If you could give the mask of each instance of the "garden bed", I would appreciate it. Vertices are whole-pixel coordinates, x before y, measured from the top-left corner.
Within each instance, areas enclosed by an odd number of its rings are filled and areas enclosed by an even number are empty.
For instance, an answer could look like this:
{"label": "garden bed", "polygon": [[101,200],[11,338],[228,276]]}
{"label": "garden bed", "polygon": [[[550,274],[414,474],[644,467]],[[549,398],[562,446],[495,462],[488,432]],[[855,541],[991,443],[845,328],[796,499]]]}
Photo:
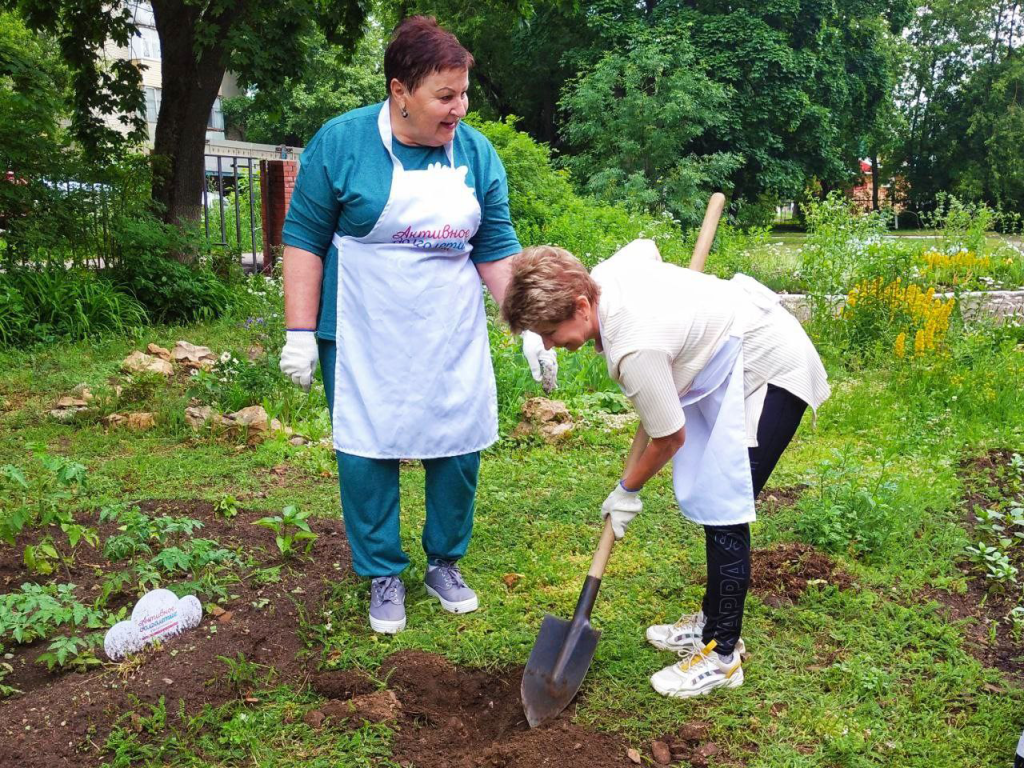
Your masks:
{"label": "garden bed", "polygon": [[981,543],[991,547],[988,557],[977,550],[958,564],[965,577],[966,589],[962,593],[930,589],[923,595],[940,603],[952,621],[963,621],[968,650],[985,665],[997,668],[1024,682],[1024,647],[1021,643],[1021,632],[1024,627],[1024,614],[1014,621],[1014,611],[1023,612],[1020,585],[1013,578],[1000,578],[999,566],[989,569],[989,563],[998,563],[1004,555],[1007,563],[1019,573],[1024,573],[1024,543],[1015,533],[1024,531],[1013,525],[1013,517],[1008,511],[1024,503],[1024,468],[1019,455],[1007,450],[991,450],[982,457],[962,460],[959,470],[965,491],[962,503],[964,525],[974,549]]}
{"label": "garden bed", "polygon": [[[313,613],[321,606],[329,583],[349,573],[349,552],[340,520],[318,519],[311,526],[318,535],[312,557],[286,560],[278,553],[272,530],[251,524],[260,516],[242,509],[230,520],[219,515],[208,501],[149,501],[137,505],[144,513],[196,519],[204,525],[196,534],[217,540],[223,547],[252,555],[252,567],[239,568],[236,577],[221,573],[229,599],[205,603],[201,626],[122,663],[87,672],[49,672],[35,660],[46,650],[46,640],[12,648],[12,672],[3,682],[23,692],[0,701],[0,738],[6,746],[5,758],[24,768],[36,766],[81,765],[98,763],[98,750],[119,714],[157,703],[164,696],[168,712],[178,712],[179,703],[191,715],[207,704],[215,706],[239,695],[229,679],[229,666],[220,657],[236,659],[240,653],[249,661],[273,669],[279,682],[300,681],[308,671],[301,653],[305,648],[299,636],[300,612]],[[62,569],[52,576],[57,581],[76,584],[75,594],[84,605],[95,600],[113,566],[92,549],[79,554],[69,573]],[[13,592],[23,583],[41,583],[39,576],[26,571],[20,557],[23,546],[38,541],[43,532],[35,530],[19,539],[16,547],[0,547],[0,592]],[[134,605],[135,595],[120,593],[107,604],[113,610]],[[117,532],[115,523],[97,525],[103,540]]]}

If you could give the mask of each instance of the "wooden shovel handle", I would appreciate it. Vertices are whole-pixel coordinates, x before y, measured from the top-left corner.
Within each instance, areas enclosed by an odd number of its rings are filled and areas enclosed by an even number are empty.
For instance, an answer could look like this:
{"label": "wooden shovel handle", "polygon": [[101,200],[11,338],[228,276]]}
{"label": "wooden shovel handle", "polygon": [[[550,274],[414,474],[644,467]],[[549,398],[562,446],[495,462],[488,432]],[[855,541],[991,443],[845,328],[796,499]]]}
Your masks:
{"label": "wooden shovel handle", "polygon": [[713,194],[710,198],[694,249],[689,268],[695,271],[702,272],[709,252],[714,239],[717,227],[725,205],[725,195],[719,192]]}

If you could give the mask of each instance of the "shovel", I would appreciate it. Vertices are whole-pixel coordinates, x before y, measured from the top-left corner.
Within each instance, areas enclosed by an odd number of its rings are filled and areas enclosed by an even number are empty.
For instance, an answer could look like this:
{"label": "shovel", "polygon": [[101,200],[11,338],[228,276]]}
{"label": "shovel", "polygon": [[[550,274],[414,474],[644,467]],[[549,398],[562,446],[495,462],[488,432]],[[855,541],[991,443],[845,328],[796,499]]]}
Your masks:
{"label": "shovel", "polygon": [[[572,700],[580,688],[593,659],[601,632],[591,625],[590,620],[604,573],[615,540],[609,517],[605,522],[600,540],[571,620],[566,621],[547,614],[543,619],[539,634],[526,666],[521,684],[521,697],[528,723],[532,728],[558,715]],[[710,199],[690,264],[691,269],[702,272],[725,201],[724,195],[716,192]],[[626,464],[625,476],[639,459],[648,443],[648,436],[641,424],[634,438]]]}

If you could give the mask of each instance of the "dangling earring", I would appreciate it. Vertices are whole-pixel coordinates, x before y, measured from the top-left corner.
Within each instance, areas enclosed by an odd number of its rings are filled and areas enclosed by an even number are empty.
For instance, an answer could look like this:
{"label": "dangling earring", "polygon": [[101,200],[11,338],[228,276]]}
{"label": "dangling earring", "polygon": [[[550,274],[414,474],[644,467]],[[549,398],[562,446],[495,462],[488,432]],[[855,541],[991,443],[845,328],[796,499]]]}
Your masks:
{"label": "dangling earring", "polygon": [[403,118],[408,118],[409,114],[405,106],[401,106],[400,113]]}

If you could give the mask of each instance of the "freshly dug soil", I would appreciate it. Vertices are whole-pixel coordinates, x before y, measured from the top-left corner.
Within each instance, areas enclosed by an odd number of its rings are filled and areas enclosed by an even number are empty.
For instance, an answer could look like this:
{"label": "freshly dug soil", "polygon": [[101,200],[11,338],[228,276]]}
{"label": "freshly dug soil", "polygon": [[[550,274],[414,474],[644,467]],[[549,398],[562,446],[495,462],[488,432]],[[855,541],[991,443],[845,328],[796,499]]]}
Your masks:
{"label": "freshly dug soil", "polygon": [[852,583],[850,576],[837,567],[834,561],[827,555],[806,544],[798,543],[786,543],[768,548],[753,551],[751,557],[751,589],[762,597],[766,603],[775,607],[796,602],[806,590],[809,583],[831,584],[841,589],[848,589]]}
{"label": "freshly dug soil", "polygon": [[[398,702],[393,724],[397,732],[392,760],[409,768],[533,768],[537,766],[557,766],[571,768],[623,768],[634,765],[627,756],[628,745],[621,738],[592,731],[571,723],[572,705],[553,721],[531,730],[525,719],[519,694],[522,666],[496,672],[458,668],[438,656],[417,651],[402,651],[387,658],[378,674]],[[318,711],[328,717],[325,724],[351,728],[361,719],[379,721],[393,706],[386,695],[365,693],[376,686],[352,672],[319,674],[312,681],[313,688],[324,695],[341,694]]]}
{"label": "freshly dug soil", "polygon": [[765,489],[757,498],[755,504],[758,517],[767,517],[795,504],[808,486],[804,484],[798,484],[789,486]]}
{"label": "freshly dug soil", "polygon": [[[967,637],[967,649],[986,666],[996,667],[1019,680],[1024,680],[1024,648],[1012,635],[1006,616],[1017,603],[1018,591],[1013,589],[1000,591],[965,559],[959,566],[967,581],[966,594],[958,594],[929,588],[918,595],[921,599],[934,600],[944,606],[947,616],[953,621],[972,619],[964,627]],[[961,462],[959,472],[964,481],[965,493],[962,503],[964,527],[970,535],[976,527],[975,505],[986,509],[998,507],[1000,500],[1013,497],[1015,490],[1004,473],[1013,451],[995,450],[981,457]],[[1011,561],[1024,574],[1024,546],[1011,549]],[[990,638],[995,624],[995,642]]]}
{"label": "freshly dug soil", "polygon": [[[272,530],[250,524],[264,514],[242,510],[230,521],[215,514],[210,503],[198,501],[146,501],[138,504],[146,514],[197,518],[205,524],[195,535],[215,539],[226,547],[241,547],[255,555],[263,567],[281,565],[281,583],[255,587],[246,581],[231,585],[228,592],[239,597],[224,605],[225,613],[214,617],[205,604],[202,625],[167,642],[160,650],[141,653],[141,663],[121,678],[112,666],[85,674],[49,672],[34,660],[47,647],[44,641],[28,647],[15,647],[14,672],[4,682],[24,692],[0,702],[0,765],[24,768],[97,765],[100,761],[99,750],[119,714],[140,709],[133,700],[154,705],[165,695],[167,712],[177,712],[180,700],[191,715],[207,704],[216,706],[245,693],[234,689],[226,679],[227,666],[217,656],[235,657],[242,652],[247,660],[273,668],[282,682],[304,678],[306,666],[295,657],[302,647],[297,635],[299,605],[311,614],[318,609],[329,580],[338,580],[349,570],[350,558],[341,520],[317,519],[311,525],[318,536],[310,556],[284,561],[277,551]],[[56,580],[78,584],[77,594],[83,602],[92,602],[103,578],[100,555],[83,546],[70,574],[60,573]],[[0,591],[9,592],[25,582],[42,580],[24,571],[20,556],[23,546],[41,537],[37,530],[13,547],[0,547]],[[123,595],[112,603],[133,607],[135,596]],[[115,527],[109,524],[98,527],[104,539]],[[253,606],[265,599],[270,601],[260,609]]]}

